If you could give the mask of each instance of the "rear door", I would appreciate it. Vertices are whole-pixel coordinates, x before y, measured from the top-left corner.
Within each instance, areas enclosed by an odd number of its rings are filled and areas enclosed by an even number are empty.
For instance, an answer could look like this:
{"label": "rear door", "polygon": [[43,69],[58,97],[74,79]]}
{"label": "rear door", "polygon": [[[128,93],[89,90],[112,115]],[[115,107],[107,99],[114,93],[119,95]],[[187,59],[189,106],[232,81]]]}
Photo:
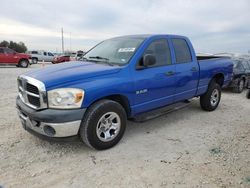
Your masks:
{"label": "rear door", "polygon": [[199,76],[199,66],[196,58],[194,54],[192,56],[192,51],[190,42],[183,38],[172,38],[171,40],[174,51],[174,55],[175,57],[174,59],[176,67],[176,81],[175,96],[174,101],[176,102],[191,98],[195,96],[197,91]]}
{"label": "rear door", "polygon": [[142,57],[147,54],[155,55],[156,60],[156,64],[149,67],[143,67],[143,69],[139,69],[142,58],[139,61],[134,75],[135,81],[135,101],[136,105],[133,107],[134,113],[139,113],[143,112],[169,104],[173,103],[173,100],[175,88],[175,66],[172,62],[172,60],[169,45],[167,38],[163,38],[159,39],[156,39],[150,42],[144,51]]}

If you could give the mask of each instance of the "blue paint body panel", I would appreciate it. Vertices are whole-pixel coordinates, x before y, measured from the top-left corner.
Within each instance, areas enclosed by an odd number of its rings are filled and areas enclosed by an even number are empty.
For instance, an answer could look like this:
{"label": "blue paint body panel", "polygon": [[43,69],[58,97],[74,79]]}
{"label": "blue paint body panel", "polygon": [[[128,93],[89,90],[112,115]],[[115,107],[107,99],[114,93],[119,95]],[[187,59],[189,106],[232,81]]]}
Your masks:
{"label": "blue paint body panel", "polygon": [[[216,58],[198,61],[192,45],[188,38],[182,36],[168,35],[136,35],[134,36],[125,36],[130,38],[137,37],[142,37],[144,40],[130,60],[129,63],[123,66],[113,66],[102,64],[98,64],[91,62],[71,62],[54,65],[34,71],[28,72],[24,75],[32,77],[41,81],[45,84],[47,91],[58,88],[80,88],[85,91],[85,95],[82,108],[87,108],[97,100],[113,95],[120,95],[126,98],[129,104],[131,117],[150,110],[202,95],[206,92],[209,83],[216,74],[222,74],[224,78],[224,86],[228,84],[232,79],[233,65],[230,59],[226,58]],[[172,64],[170,65],[137,70],[136,66],[144,51],[150,43],[157,39],[167,39],[171,54]],[[179,38],[184,39],[188,43],[192,58],[192,62],[188,63],[178,64],[177,65],[172,42],[171,44],[171,38]],[[175,72],[175,75],[167,77],[165,73],[171,71]],[[190,71],[193,67],[197,71]]]}

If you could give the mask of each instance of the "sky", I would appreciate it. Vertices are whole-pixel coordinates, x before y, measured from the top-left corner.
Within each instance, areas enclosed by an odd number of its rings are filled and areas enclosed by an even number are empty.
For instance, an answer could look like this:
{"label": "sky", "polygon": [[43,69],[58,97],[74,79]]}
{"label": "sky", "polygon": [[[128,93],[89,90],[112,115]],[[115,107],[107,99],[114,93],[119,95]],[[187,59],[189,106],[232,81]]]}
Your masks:
{"label": "sky", "polygon": [[250,0],[244,0],[231,1],[225,0],[163,0],[108,0],[104,1],[98,0],[73,0],[69,1],[41,0],[1,0],[0,23],[0,41],[7,40],[21,41],[25,43],[29,50],[48,50],[54,52],[61,52],[61,29],[63,26],[64,32],[65,50],[87,50],[99,42],[103,40],[117,36],[135,34],[173,34],[184,35],[190,38],[197,52],[210,53],[230,52],[237,53],[247,53],[250,49]]}

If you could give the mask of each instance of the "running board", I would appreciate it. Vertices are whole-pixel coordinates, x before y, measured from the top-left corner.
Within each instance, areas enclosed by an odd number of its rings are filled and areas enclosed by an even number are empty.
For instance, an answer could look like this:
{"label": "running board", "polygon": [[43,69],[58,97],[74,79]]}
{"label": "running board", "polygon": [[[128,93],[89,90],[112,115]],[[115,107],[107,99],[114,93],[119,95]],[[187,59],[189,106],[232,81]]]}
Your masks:
{"label": "running board", "polygon": [[147,112],[140,114],[132,118],[131,120],[137,122],[142,122],[153,119],[166,114],[172,112],[186,107],[190,105],[190,101],[186,101],[188,100],[181,102],[170,105],[160,108]]}

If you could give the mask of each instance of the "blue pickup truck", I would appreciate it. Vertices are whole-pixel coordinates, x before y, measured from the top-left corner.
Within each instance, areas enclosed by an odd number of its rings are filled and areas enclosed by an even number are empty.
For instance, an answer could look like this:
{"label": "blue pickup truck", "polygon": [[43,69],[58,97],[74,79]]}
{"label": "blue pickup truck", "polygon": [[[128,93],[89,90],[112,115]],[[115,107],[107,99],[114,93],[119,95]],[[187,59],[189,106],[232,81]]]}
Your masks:
{"label": "blue pickup truck", "polygon": [[203,110],[212,111],[216,109],[221,99],[221,88],[229,84],[232,78],[233,64],[229,58],[211,56],[203,57],[197,57],[190,41],[187,37],[172,35],[134,35],[113,38],[100,43],[87,52],[83,57],[82,61],[59,64],[28,72],[18,77],[18,95],[16,104],[23,127],[30,132],[43,137],[60,139],[78,136],[90,147],[100,150],[110,148],[119,142],[125,131],[127,119],[132,119],[146,113],[188,100],[194,97],[200,97],[200,105]]}

